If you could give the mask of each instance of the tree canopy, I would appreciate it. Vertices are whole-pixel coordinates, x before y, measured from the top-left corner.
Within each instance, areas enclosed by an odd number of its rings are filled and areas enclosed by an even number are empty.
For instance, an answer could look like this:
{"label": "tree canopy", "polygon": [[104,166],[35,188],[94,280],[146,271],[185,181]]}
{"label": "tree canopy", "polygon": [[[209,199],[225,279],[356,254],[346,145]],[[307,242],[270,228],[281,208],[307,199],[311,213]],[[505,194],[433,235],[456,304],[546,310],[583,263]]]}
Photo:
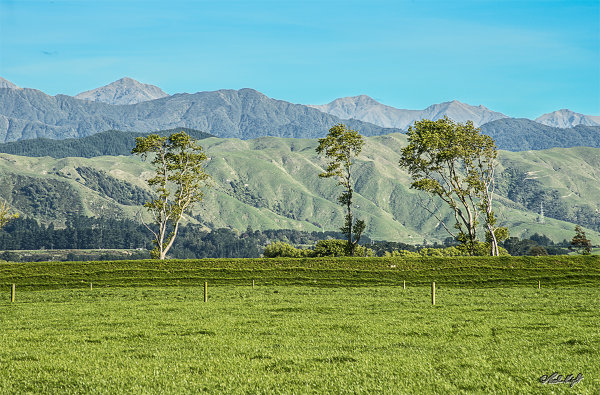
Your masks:
{"label": "tree canopy", "polygon": [[592,246],[591,241],[587,237],[582,227],[576,224],[575,230],[576,234],[572,239],[570,244],[572,249],[574,249],[579,253],[583,255],[587,255],[591,254],[591,250]]}
{"label": "tree canopy", "polygon": [[[438,218],[447,231],[467,248],[471,253],[475,253],[477,242],[477,226],[482,213],[487,231],[486,238],[489,242],[491,255],[498,255],[498,239],[506,238],[508,234],[505,228],[497,228],[496,223],[496,216],[493,210],[494,174],[497,152],[494,140],[490,137],[482,134],[480,130],[474,127],[471,120],[464,124],[457,123],[445,117],[436,121],[426,120],[417,121],[407,132],[409,145],[403,149],[400,165],[407,169],[412,178],[412,188],[427,192],[441,199],[453,210],[455,220],[454,231],[450,230],[438,216]],[[436,208],[424,206],[430,213],[437,216]]]}
{"label": "tree canopy", "polygon": [[0,229],[1,229],[5,226],[12,220],[19,217],[18,213],[12,213],[11,207],[9,205],[6,201],[2,200],[0,203]]}

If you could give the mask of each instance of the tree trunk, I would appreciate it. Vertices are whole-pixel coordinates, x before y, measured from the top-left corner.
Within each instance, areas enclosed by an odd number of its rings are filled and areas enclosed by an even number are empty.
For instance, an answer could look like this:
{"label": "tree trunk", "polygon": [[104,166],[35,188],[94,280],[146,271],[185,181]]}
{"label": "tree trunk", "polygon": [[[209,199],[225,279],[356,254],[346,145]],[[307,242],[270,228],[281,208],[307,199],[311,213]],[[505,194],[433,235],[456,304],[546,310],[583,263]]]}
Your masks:
{"label": "tree trunk", "polygon": [[488,230],[490,234],[490,252],[491,256],[499,256],[499,251],[498,242],[494,232],[494,230],[492,226],[488,224]]}

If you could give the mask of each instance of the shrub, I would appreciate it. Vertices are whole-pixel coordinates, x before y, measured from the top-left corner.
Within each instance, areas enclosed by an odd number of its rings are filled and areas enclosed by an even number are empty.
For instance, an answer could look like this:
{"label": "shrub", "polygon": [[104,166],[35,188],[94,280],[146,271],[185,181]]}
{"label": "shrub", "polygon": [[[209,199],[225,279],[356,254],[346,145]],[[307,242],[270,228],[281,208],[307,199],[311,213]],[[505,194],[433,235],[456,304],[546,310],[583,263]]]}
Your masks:
{"label": "shrub", "polygon": [[[474,256],[490,256],[490,244],[487,242],[481,242],[477,241],[474,247]],[[460,255],[468,255],[465,244],[461,244],[455,248],[460,251]],[[502,247],[498,246],[499,254],[501,256],[508,256],[510,255],[506,249]]]}
{"label": "shrub", "polygon": [[[314,248],[312,257],[337,257],[350,256],[348,247],[348,243],[346,240],[332,239],[324,240],[318,241]],[[354,250],[354,256],[359,257],[371,257],[375,255],[373,251],[363,246],[357,245]]]}
{"label": "shrub", "polygon": [[267,245],[263,253],[264,257],[270,258],[281,257],[289,257],[294,258],[306,256],[305,250],[298,249],[287,243],[278,241],[279,242],[274,242]]}

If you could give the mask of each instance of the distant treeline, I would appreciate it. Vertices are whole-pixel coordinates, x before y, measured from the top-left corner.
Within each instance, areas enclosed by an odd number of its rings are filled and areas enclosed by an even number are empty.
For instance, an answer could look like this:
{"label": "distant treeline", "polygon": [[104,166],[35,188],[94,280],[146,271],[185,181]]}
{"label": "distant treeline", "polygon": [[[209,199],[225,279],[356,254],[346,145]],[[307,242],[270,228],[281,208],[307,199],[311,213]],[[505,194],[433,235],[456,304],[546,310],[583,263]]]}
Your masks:
{"label": "distant treeline", "polygon": [[[58,229],[52,224],[45,226],[30,218],[19,218],[10,222],[0,233],[0,260],[16,260],[16,255],[10,250],[95,249],[140,249],[139,257],[144,258],[149,256],[144,252],[152,248],[152,237],[144,225],[128,219],[119,220],[87,217],[74,215],[67,218],[66,227]],[[271,242],[280,241],[296,246],[313,247],[319,240],[332,239],[342,239],[343,235],[338,232],[309,232],[286,229],[260,231],[249,228],[242,232],[225,228],[206,231],[203,226],[190,224],[182,227],[169,256],[173,258],[187,259],[212,258],[256,258],[261,256],[266,246]],[[501,245],[512,255],[557,255],[567,253],[568,241],[556,245],[546,236],[536,234],[528,239],[510,238]],[[384,256],[386,252],[399,251],[403,250],[416,252],[423,248],[439,248],[446,247],[452,243],[417,246],[398,242],[372,241],[366,236],[363,242],[378,256]],[[108,254],[105,259],[113,259]]]}
{"label": "distant treeline", "polygon": [[[111,130],[80,138],[72,138],[61,140],[42,138],[23,140],[0,144],[0,152],[9,154],[32,157],[40,157],[47,156],[55,158],[76,157],[85,157],[87,158],[108,155],[112,156],[127,155],[131,155],[131,150],[135,145],[135,138],[148,135],[149,133],[126,132]],[[177,128],[175,129],[165,130],[153,132],[162,136],[167,136],[178,131],[184,131],[189,135],[197,139],[204,139],[210,137],[214,137],[211,134],[196,130],[187,128]]]}
{"label": "distant treeline", "polygon": [[[57,228],[52,224],[45,226],[30,218],[19,218],[12,221],[0,231],[0,251],[0,259],[11,260],[16,255],[10,254],[10,250],[71,249],[137,249],[148,250],[153,248],[151,234],[143,224],[127,219],[120,220],[72,215],[67,219],[65,227]],[[340,232],[302,232],[294,230],[277,230],[255,231],[249,228],[242,232],[225,228],[206,231],[204,226],[190,224],[180,228],[178,236],[169,256],[173,258],[255,258],[260,257],[266,245],[272,241],[283,241],[298,245],[313,245],[319,240],[344,237]]]}

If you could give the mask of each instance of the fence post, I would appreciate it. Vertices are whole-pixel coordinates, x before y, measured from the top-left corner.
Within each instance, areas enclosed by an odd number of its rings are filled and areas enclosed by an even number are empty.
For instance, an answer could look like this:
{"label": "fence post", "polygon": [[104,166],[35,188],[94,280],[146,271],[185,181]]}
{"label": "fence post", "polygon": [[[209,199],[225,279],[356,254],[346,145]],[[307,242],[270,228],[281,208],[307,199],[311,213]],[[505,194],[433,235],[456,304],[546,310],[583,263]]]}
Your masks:
{"label": "fence post", "polygon": [[11,303],[14,303],[15,301],[16,286],[17,285],[13,283],[11,289]]}
{"label": "fence post", "polygon": [[204,285],[204,302],[206,303],[208,299],[207,290],[207,283],[205,280]]}
{"label": "fence post", "polygon": [[255,281],[253,278],[252,283],[252,288],[256,287],[255,286]]}
{"label": "fence post", "polygon": [[403,282],[403,289],[406,289],[406,283],[404,279]]}
{"label": "fence post", "polygon": [[93,285],[91,281],[90,283],[90,290],[94,289],[93,288]]}
{"label": "fence post", "polygon": [[435,282],[432,282],[431,288],[432,304],[433,305],[435,305]]}
{"label": "fence post", "polygon": [[538,289],[541,289],[541,282],[542,281],[538,280]]}

